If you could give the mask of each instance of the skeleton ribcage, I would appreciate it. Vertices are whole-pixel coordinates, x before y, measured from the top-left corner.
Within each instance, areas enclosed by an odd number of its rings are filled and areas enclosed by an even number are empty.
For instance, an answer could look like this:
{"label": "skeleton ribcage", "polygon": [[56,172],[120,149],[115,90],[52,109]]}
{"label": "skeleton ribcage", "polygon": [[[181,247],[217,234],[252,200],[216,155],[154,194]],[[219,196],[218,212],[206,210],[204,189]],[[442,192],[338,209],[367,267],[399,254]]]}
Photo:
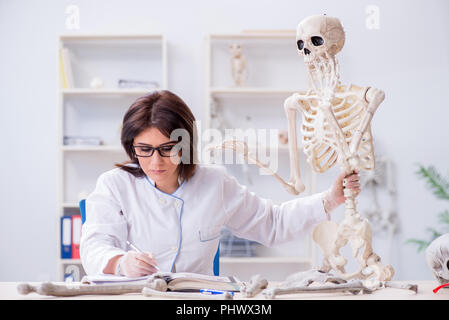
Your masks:
{"label": "skeleton ribcage", "polygon": [[[314,171],[322,173],[332,167],[338,161],[337,144],[333,132],[323,112],[318,106],[318,99],[313,99],[308,102],[301,99],[301,104],[303,109],[301,130],[302,140],[302,147],[309,163]],[[359,126],[367,107],[364,97],[366,89],[352,85],[348,87],[339,87],[332,102],[332,110],[344,135],[345,142],[349,145],[356,130]],[[370,126],[368,126],[367,130],[363,133],[361,142],[359,146],[358,153],[360,160],[360,169],[369,170],[374,169],[375,162],[374,161],[372,138]]]}

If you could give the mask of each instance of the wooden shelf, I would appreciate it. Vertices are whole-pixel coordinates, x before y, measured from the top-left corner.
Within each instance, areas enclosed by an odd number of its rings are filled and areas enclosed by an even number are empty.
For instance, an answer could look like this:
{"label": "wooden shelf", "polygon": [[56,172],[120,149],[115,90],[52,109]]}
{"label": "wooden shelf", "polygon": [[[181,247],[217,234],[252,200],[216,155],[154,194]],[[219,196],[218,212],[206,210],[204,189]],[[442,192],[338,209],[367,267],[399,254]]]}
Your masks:
{"label": "wooden shelf", "polygon": [[61,264],[80,264],[82,263],[80,259],[61,259],[60,257],[59,262]]}
{"label": "wooden shelf", "polygon": [[62,207],[65,208],[79,208],[79,204],[78,203],[64,202],[63,204],[62,202]]}
{"label": "wooden shelf", "polygon": [[229,87],[212,87],[210,90],[211,95],[218,97],[223,97],[235,95],[258,95],[262,96],[266,95],[275,96],[283,96],[288,97],[299,90],[292,89],[270,88],[243,87],[237,87],[233,88]]}
{"label": "wooden shelf", "polygon": [[90,146],[75,145],[71,146],[63,146],[61,147],[63,151],[72,152],[122,152],[124,153],[122,146],[112,146],[108,145],[94,146]]}
{"label": "wooden shelf", "polygon": [[67,35],[61,35],[59,40],[63,41],[89,40],[95,41],[106,40],[110,41],[113,40],[160,40],[164,39],[162,34],[125,34],[121,35],[113,34],[115,35],[107,34],[69,34]]}
{"label": "wooden shelf", "polygon": [[217,40],[234,40],[257,39],[287,39],[291,40],[296,38],[296,30],[286,30],[284,31],[250,31],[244,32],[237,34],[213,34],[209,35],[210,39]]}
{"label": "wooden shelf", "polygon": [[269,264],[274,263],[272,264],[287,263],[310,263],[310,259],[301,257],[293,257],[274,256],[270,257],[220,257],[220,263],[246,264]]}
{"label": "wooden shelf", "polygon": [[270,150],[270,152],[278,150],[281,151],[288,151],[289,149],[289,148],[288,144],[279,144],[277,148],[275,147],[268,146],[264,145],[261,145],[257,147],[253,145],[249,145],[248,148],[249,152],[255,152],[259,149],[264,150]]}
{"label": "wooden shelf", "polygon": [[62,89],[61,92],[66,96],[96,96],[94,95],[102,96],[107,95],[111,96],[122,95],[136,95],[138,96],[147,94],[152,91],[156,90],[160,90],[162,88],[134,89],[112,89],[114,88],[108,89],[102,89],[80,88],[72,88],[70,89]]}

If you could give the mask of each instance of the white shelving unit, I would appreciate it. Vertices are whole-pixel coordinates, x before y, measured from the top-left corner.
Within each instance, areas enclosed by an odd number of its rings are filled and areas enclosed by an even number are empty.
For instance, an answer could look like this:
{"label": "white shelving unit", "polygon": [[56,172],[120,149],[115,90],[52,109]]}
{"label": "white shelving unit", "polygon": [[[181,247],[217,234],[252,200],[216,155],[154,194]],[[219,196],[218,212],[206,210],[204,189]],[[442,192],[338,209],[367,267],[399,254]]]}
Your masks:
{"label": "white shelving unit", "polygon": [[[125,161],[127,157],[121,146],[120,139],[120,132],[122,120],[126,111],[135,100],[153,90],[167,88],[167,53],[165,36],[159,34],[141,35],[64,35],[59,37],[58,55],[62,48],[68,49],[73,82],[72,87],[64,87],[61,74],[59,72],[59,102],[58,107],[59,129],[59,170],[58,225],[61,217],[80,213],[78,201],[94,189],[96,180],[101,173],[114,168],[114,164]],[[85,274],[79,259],[61,259],[61,238],[58,230],[58,271],[61,282],[67,272],[72,272],[76,278]],[[103,141],[101,145],[90,145],[84,144],[64,145],[64,136],[79,137],[97,137]],[[121,79],[136,81],[151,81],[153,85],[141,88],[120,88],[117,82]],[[100,78],[103,85],[95,88],[90,87],[93,78]]]}
{"label": "white shelving unit", "polygon": [[[295,31],[277,32],[266,31],[264,32],[249,32],[237,34],[211,34],[206,37],[205,72],[206,85],[205,96],[205,117],[202,125],[203,129],[212,128],[272,129],[287,130],[287,120],[283,106],[284,100],[293,93],[306,88],[306,70],[296,51]],[[293,272],[308,269],[315,263],[315,249],[309,236],[305,236],[301,243],[296,242],[281,246],[257,249],[256,257],[220,257],[220,272],[234,274],[238,277],[249,278],[248,269],[251,274],[259,273],[272,280],[284,280],[285,276]],[[280,202],[295,198],[286,192],[279,182],[270,176],[259,176],[257,167],[250,165],[248,171],[253,183],[249,183],[241,165],[227,165],[229,171],[233,173],[239,181],[260,196]],[[244,86],[240,87],[235,86],[232,76],[230,44],[239,44],[246,61],[248,77]],[[270,151],[278,152],[278,173],[288,181],[289,173],[288,145],[281,145],[277,148],[268,147]],[[304,195],[315,193],[315,176],[306,163],[304,155],[300,152],[301,171],[307,191]]]}

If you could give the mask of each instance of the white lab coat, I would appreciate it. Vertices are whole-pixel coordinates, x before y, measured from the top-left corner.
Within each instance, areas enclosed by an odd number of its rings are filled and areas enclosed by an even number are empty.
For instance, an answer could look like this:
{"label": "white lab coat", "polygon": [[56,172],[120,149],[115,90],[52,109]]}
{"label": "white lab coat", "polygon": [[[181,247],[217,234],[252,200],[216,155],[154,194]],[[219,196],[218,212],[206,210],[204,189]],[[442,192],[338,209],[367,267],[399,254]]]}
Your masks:
{"label": "white lab coat", "polygon": [[122,169],[114,169],[104,173],[99,178],[95,189],[86,200],[86,221],[83,226],[80,247],[81,260],[87,274],[101,274],[111,258],[117,255],[125,254],[128,249],[126,242],[128,240],[140,249],[154,254],[161,271],[192,272],[213,275],[213,260],[218,246],[221,228],[226,225],[234,235],[261,243],[269,246],[292,240],[309,231],[317,224],[327,218],[322,201],[323,193],[291,200],[275,206],[271,200],[263,199],[248,191],[246,187],[241,185],[220,166],[198,165],[195,173],[191,179],[182,183],[174,193],[170,194],[165,193],[156,188],[153,181],[147,177],[137,178]]}

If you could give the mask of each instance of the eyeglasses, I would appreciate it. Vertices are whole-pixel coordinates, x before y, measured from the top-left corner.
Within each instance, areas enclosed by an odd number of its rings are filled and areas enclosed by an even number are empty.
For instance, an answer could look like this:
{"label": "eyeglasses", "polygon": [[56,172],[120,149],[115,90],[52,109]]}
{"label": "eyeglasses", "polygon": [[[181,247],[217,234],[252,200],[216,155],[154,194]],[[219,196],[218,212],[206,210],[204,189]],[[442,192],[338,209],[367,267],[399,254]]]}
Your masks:
{"label": "eyeglasses", "polygon": [[177,145],[173,144],[171,145],[165,145],[157,147],[146,146],[142,145],[133,145],[134,154],[138,157],[151,157],[154,153],[155,150],[157,150],[160,156],[163,157],[171,157],[172,155],[171,153],[172,149]]}

